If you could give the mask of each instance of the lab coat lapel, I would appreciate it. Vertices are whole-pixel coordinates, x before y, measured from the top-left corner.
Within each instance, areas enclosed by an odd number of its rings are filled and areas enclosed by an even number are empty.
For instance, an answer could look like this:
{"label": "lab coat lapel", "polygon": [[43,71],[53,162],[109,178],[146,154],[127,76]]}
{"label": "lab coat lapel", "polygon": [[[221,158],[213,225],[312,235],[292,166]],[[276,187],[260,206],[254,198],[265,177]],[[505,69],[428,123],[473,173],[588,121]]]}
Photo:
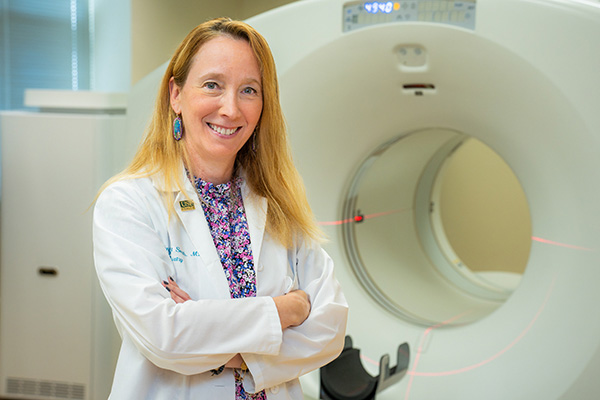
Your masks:
{"label": "lab coat lapel", "polygon": [[[207,269],[212,280],[214,287],[218,288],[218,292],[225,298],[230,298],[229,288],[218,253],[213,242],[213,239],[201,205],[194,189],[186,176],[184,183],[188,198],[183,192],[179,192],[176,197],[174,205],[177,215],[194,246],[197,250],[200,258]],[[188,201],[193,201],[193,210],[188,204],[182,202]]]}
{"label": "lab coat lapel", "polygon": [[242,189],[242,196],[247,220],[248,224],[252,251],[255,268],[259,265],[261,251],[265,230],[267,210],[267,202],[266,198],[257,195],[251,192],[246,183],[244,182]]}

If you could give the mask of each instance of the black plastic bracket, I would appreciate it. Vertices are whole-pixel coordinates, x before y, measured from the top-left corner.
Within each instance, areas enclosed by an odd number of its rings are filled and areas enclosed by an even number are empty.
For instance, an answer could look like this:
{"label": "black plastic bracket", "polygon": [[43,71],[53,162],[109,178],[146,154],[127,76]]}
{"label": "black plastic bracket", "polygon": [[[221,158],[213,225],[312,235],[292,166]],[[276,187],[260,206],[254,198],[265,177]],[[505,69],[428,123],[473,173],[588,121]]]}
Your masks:
{"label": "black plastic bracket", "polygon": [[375,399],[376,394],[399,382],[407,373],[410,360],[410,351],[408,343],[404,343],[399,346],[397,352],[397,365],[390,368],[390,358],[388,354],[381,356],[379,367],[379,375],[375,377],[371,376],[363,367],[360,357],[360,350],[353,347],[351,336],[346,336],[344,349],[340,355],[334,360],[320,369],[320,381],[321,385],[320,396],[321,400],[370,400]]}

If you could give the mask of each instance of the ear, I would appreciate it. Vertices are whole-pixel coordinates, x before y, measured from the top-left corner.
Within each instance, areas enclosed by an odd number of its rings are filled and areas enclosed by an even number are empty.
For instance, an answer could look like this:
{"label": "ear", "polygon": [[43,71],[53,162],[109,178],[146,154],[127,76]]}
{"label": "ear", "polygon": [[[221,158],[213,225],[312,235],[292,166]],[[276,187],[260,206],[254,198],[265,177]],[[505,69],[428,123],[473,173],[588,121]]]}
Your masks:
{"label": "ear", "polygon": [[179,103],[179,99],[181,92],[181,90],[174,80],[174,77],[171,77],[169,81],[170,103],[173,110],[176,114],[180,114],[181,113],[181,109]]}

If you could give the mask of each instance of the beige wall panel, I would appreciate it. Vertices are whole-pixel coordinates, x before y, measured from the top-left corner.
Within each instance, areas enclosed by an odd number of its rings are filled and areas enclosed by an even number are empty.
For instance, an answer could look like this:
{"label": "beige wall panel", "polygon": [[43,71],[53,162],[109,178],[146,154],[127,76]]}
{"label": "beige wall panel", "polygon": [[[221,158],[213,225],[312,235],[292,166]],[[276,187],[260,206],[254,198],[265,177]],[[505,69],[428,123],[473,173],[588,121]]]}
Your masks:
{"label": "beige wall panel", "polygon": [[131,25],[132,39],[132,85],[170,58],[176,47],[189,31],[203,21],[220,16],[226,16],[237,19],[244,19],[282,5],[292,2],[291,0],[179,0],[175,1],[153,0],[132,0],[131,7],[132,21]]}
{"label": "beige wall panel", "polygon": [[289,3],[295,2],[297,0],[243,0],[243,17],[244,19],[264,12],[268,10],[282,6]]}

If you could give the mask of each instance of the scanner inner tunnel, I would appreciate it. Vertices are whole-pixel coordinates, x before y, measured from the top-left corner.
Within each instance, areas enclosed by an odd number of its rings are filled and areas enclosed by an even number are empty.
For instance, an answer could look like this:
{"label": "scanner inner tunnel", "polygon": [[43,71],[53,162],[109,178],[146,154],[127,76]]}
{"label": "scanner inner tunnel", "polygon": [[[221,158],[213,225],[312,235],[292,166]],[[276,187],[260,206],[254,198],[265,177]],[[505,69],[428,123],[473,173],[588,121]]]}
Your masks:
{"label": "scanner inner tunnel", "polygon": [[456,318],[456,323],[468,323],[491,313],[506,300],[516,288],[525,269],[531,244],[531,223],[525,195],[514,173],[498,155],[480,141],[456,131],[432,128],[418,131],[392,139],[375,149],[360,166],[350,186],[344,209],[343,234],[346,252],[353,270],[364,288],[376,302],[396,316],[418,324],[429,325]]}

